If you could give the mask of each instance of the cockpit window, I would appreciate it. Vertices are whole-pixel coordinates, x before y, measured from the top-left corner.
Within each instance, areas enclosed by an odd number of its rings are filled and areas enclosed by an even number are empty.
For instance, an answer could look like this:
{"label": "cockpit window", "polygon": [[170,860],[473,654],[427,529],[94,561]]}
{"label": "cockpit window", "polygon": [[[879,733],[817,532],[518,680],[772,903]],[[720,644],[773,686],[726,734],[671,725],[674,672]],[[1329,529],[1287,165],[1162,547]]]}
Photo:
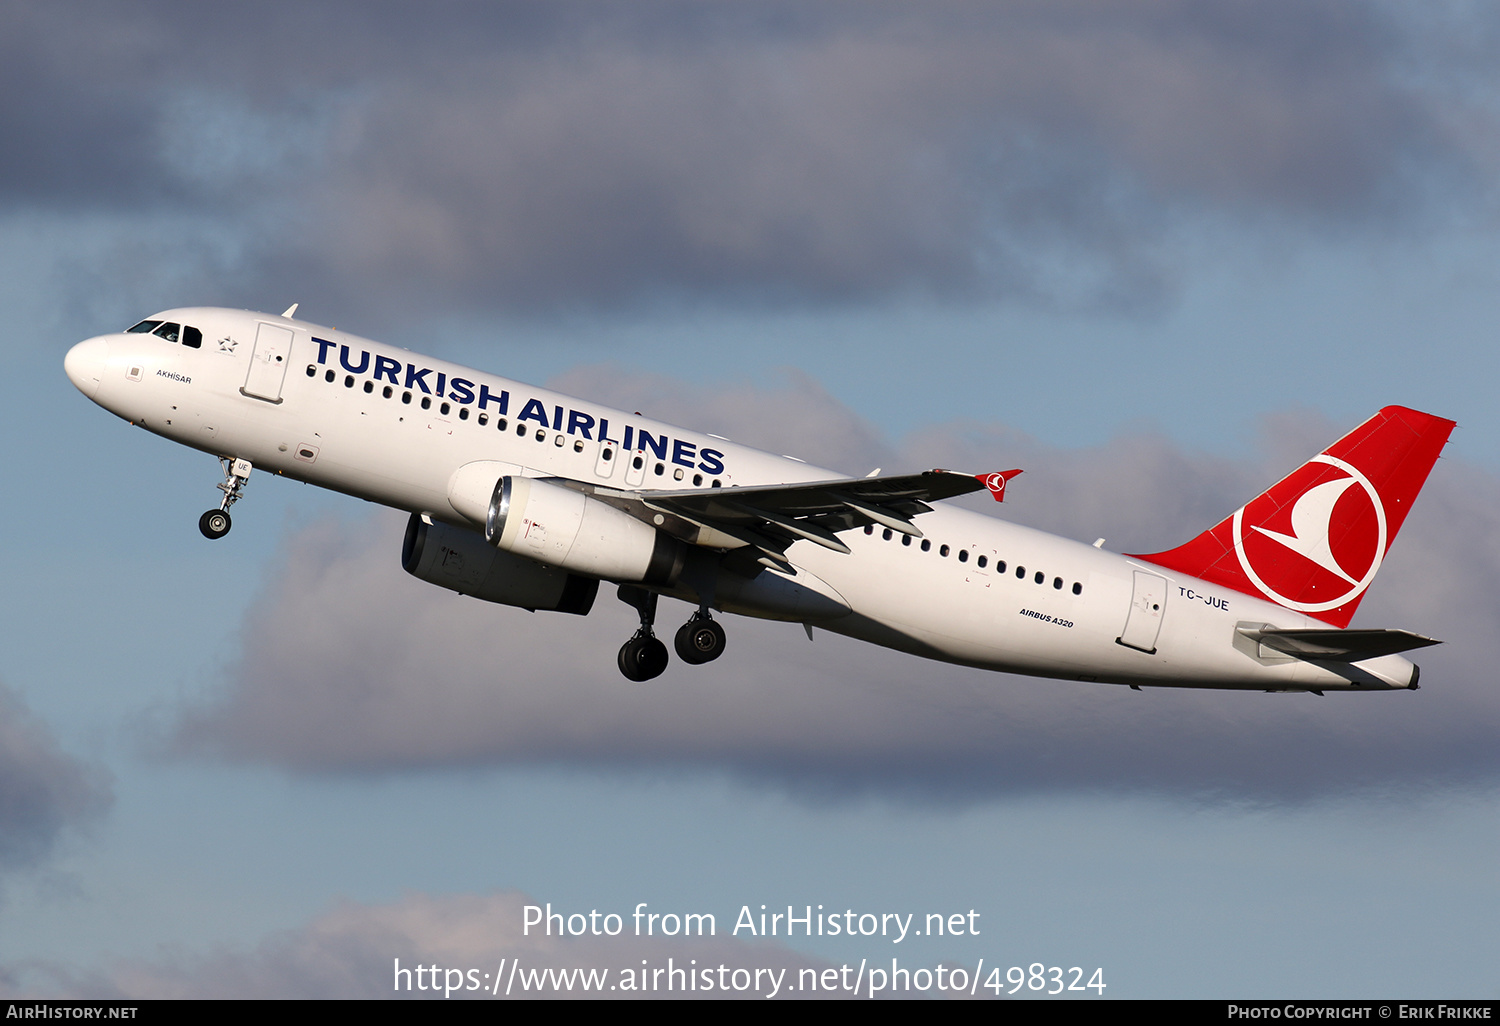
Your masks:
{"label": "cockpit window", "polygon": [[194,327],[156,320],[144,320],[128,329],[128,333],[151,333],[169,342],[180,342],[185,346],[196,349],[202,347],[202,331]]}

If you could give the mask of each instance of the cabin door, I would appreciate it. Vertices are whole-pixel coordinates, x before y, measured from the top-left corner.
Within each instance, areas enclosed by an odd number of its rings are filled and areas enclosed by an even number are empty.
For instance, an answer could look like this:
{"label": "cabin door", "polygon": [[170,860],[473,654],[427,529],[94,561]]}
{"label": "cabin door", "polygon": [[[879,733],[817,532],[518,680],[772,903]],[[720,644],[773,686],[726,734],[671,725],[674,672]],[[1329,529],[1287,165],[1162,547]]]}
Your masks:
{"label": "cabin door", "polygon": [[258,327],[255,345],[245,383],[241,390],[245,395],[280,403],[282,384],[288,367],[293,331],[282,326],[260,323]]}

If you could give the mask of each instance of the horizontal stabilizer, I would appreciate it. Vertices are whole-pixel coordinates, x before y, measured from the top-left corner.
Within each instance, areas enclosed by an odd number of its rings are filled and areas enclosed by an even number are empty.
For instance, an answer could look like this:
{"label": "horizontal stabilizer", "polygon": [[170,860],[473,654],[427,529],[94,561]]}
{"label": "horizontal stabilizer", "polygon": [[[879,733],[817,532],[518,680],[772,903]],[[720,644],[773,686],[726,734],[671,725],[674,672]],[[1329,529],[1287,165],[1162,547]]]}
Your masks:
{"label": "horizontal stabilizer", "polygon": [[1301,659],[1354,662],[1442,643],[1437,640],[1403,630],[1384,629],[1282,629],[1267,627],[1259,628],[1240,626],[1237,632],[1267,648]]}

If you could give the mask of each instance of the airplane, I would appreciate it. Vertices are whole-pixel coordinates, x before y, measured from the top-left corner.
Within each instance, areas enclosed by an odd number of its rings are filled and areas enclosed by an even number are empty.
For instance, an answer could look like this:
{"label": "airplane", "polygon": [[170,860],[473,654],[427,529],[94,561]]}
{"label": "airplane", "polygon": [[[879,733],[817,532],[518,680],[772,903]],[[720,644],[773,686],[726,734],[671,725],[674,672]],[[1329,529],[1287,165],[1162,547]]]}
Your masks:
{"label": "airplane", "polygon": [[803,462],[298,320],[295,304],[280,316],[217,308],[174,308],[70,348],[65,372],[87,398],[134,425],[219,458],[222,500],[199,519],[203,536],[222,539],[254,468],[408,511],[401,565],[419,579],[483,601],[586,616],[605,581],[639,614],[640,627],[618,652],[618,669],[631,681],[650,680],[666,670],[670,654],[653,629],[661,595],[694,607],[673,640],[682,663],[704,665],[725,653],[726,633],[715,612],[798,623],[934,660],[1025,675],[1112,684],[1295,692],[1417,690],[1421,670],[1401,654],[1438,641],[1404,630],[1347,627],[1456,424],[1397,405],[1383,410],[1218,524],[1176,548],[1152,554],[1120,554],[951,505],[943,500],[987,489],[998,502],[1019,470],[974,474],[940,470],[850,479]]}

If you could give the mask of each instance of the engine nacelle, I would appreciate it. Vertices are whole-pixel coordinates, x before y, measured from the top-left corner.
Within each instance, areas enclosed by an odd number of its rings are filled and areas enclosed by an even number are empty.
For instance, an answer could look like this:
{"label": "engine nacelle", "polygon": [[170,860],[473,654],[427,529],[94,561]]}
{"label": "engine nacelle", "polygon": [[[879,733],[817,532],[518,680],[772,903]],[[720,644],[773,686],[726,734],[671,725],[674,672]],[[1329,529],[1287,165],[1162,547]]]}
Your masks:
{"label": "engine nacelle", "polygon": [[598,591],[599,580],[574,574],[497,549],[476,532],[434,521],[415,513],[409,518],[402,551],[402,567],[418,579],[487,601],[527,608],[586,615],[590,610]]}
{"label": "engine nacelle", "polygon": [[676,581],[685,560],[685,544],[617,508],[575,490],[533,478],[506,475],[497,482],[490,501],[485,526],[485,538],[497,548],[545,564],[616,581],[669,585]]}

